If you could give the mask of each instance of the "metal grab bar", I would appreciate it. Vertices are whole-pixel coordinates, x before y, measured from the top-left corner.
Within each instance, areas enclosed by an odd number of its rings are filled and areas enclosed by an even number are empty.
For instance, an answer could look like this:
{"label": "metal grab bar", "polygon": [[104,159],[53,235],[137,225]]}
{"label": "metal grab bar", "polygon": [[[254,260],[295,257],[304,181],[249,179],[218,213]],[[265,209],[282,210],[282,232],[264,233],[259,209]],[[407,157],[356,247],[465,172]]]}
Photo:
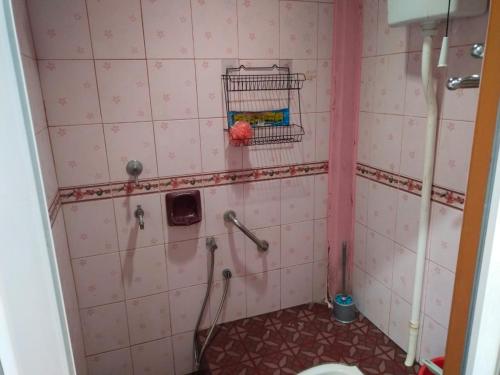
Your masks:
{"label": "metal grab bar", "polygon": [[239,229],[249,238],[255,243],[260,251],[267,251],[269,247],[269,243],[265,240],[261,240],[257,237],[237,219],[235,211],[229,210],[224,213],[224,221],[231,222]]}
{"label": "metal grab bar", "polygon": [[[447,82],[447,89],[452,91],[463,88],[478,88],[480,83],[480,74],[471,74],[473,75],[465,76],[457,77],[457,76],[449,78]],[[484,43],[475,43],[471,48],[470,52],[471,56],[477,59],[482,59],[484,56],[485,48]]]}
{"label": "metal grab bar", "polygon": [[447,84],[447,88],[450,90],[456,90],[460,88],[475,88],[479,87],[480,79],[480,75],[478,74],[474,74],[469,76],[463,77],[453,77],[449,78]]}

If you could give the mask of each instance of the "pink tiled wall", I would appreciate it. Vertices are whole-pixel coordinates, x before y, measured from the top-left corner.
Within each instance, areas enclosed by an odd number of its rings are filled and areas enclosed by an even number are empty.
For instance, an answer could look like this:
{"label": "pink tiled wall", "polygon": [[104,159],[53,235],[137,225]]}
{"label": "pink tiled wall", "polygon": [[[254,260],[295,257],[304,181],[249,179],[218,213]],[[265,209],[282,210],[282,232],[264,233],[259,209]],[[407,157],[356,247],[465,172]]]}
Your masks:
{"label": "pink tiled wall", "polygon": [[[418,26],[392,28],[387,25],[387,0],[365,0],[363,13],[364,29],[358,156],[358,162],[385,171],[421,180],[422,174],[426,109],[420,82],[421,35]],[[362,312],[403,348],[407,348],[408,330],[416,252],[420,197],[358,176],[356,184],[354,295]],[[444,70],[435,69],[440,110],[439,130],[434,185],[465,194],[477,101],[478,89],[449,91],[444,88],[445,79],[450,76],[479,73],[482,62],[471,57],[469,51],[471,44],[484,41],[487,15],[468,19],[459,19],[451,21],[450,36],[449,67]],[[432,207],[422,314],[422,331],[420,339],[420,357],[425,358],[443,355],[447,331],[463,211],[433,201]],[[434,45],[436,62],[441,39],[437,37]],[[438,35],[444,34],[442,26]]]}
{"label": "pink tiled wall", "polygon": [[[144,162],[143,179],[323,161],[327,160],[331,105],[330,74],[332,57],[333,3],[327,1],[240,0],[65,0],[46,2],[27,0],[37,60],[32,57],[33,69],[39,72],[46,117],[44,128],[48,149],[52,144],[57,178],[60,188],[126,181],[125,164],[131,158]],[[232,320],[324,298],[325,293],[327,254],[326,231],[326,174],[201,188],[204,221],[189,227],[169,227],[166,223],[164,195],[159,193],[64,204],[53,229],[57,242],[62,263],[71,264],[76,290],[77,309],[69,297],[72,308],[80,313],[84,344],[81,351],[86,357],[89,374],[144,374],[161,370],[182,375],[192,370],[192,332],[206,287],[207,267],[206,236],[215,236],[219,247],[216,253],[215,282],[204,326],[213,318],[222,289],[221,270],[228,266],[234,273],[222,321]],[[238,148],[228,146],[224,133],[224,112],[220,76],[226,67],[242,64],[253,66],[284,64],[308,76],[302,92],[303,123],[306,131],[303,142],[291,145]],[[272,245],[266,254],[259,253],[248,239],[223,222],[222,215],[227,208],[233,208],[244,223]],[[145,209],[145,231],[138,231],[133,212],[138,203]],[[62,248],[65,234],[69,248]],[[87,373],[82,365],[78,375]]]}
{"label": "pink tiled wall", "polygon": [[43,174],[45,193],[47,203],[50,204],[56,196],[58,189],[58,185],[50,141],[43,100],[35,52],[26,4],[24,0],[16,0],[12,2],[14,10],[17,35],[20,49],[27,91],[29,96],[30,106],[34,132],[36,136],[39,157]]}
{"label": "pink tiled wall", "polygon": [[[50,2],[28,1],[48,122],[55,158],[57,176],[61,187],[95,184],[129,179],[124,170],[127,159],[140,158],[145,164],[144,178],[158,177],[326,160],[328,145],[323,136],[328,133],[331,94],[330,87],[333,5],[326,2],[268,1],[261,0],[199,1],[180,0],[172,1],[129,0],[123,1],[72,0]],[[224,110],[220,77],[226,67],[241,64],[253,66],[279,64],[289,65],[293,71],[306,73],[308,78],[302,96],[306,135],[303,143],[287,147],[233,148],[228,146],[223,131]]]}
{"label": "pink tiled wall", "polygon": [[[29,99],[33,129],[36,137],[38,156],[42,174],[47,207],[51,207],[57,199],[59,187],[54,164],[53,153],[50,141],[49,130],[47,124],[37,63],[27,8],[25,0],[13,0],[13,4],[17,36],[20,49],[27,92]],[[63,213],[59,213],[54,219],[53,228],[53,236],[67,320],[75,362],[78,373],[85,374],[87,370],[78,303],[66,236]]]}
{"label": "pink tiled wall", "polygon": [[[206,286],[208,254],[204,244],[206,236],[214,236],[219,247],[215,256],[215,284],[204,326],[214,316],[222,289],[221,271],[228,266],[233,273],[227,304],[222,316],[224,322],[324,298],[326,277],[326,175],[319,175],[205,188],[201,189],[204,219],[201,223],[188,227],[167,227],[164,206],[164,195],[159,193],[62,205],[80,309],[82,315],[85,346],[90,368],[100,368],[99,363],[114,361],[115,356],[127,358],[132,355],[136,367],[136,357],[145,350],[152,350],[145,358],[172,345],[177,373],[184,373],[191,369],[190,341],[181,344],[191,336]],[[223,223],[222,214],[229,206],[237,211],[242,221],[260,237],[266,239],[271,246],[267,254],[258,253],[255,245],[232,227]],[[131,215],[137,204],[141,204],[146,212],[144,231],[138,231],[136,221]],[[174,362],[167,361],[171,367]]]}

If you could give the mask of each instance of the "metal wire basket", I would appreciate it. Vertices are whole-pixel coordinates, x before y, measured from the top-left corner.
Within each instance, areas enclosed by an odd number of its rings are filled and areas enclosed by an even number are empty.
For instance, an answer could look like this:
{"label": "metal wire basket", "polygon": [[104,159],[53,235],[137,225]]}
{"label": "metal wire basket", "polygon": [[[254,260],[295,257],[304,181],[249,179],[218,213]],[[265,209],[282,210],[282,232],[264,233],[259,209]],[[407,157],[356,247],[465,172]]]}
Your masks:
{"label": "metal wire basket", "polygon": [[252,136],[244,141],[230,142],[234,145],[244,146],[301,142],[305,133],[302,123],[302,118],[300,104],[300,91],[307,76],[301,73],[290,73],[289,67],[282,67],[275,65],[268,67],[246,67],[242,65],[236,68],[228,68],[222,78],[224,89],[226,110],[228,115],[228,132],[233,124],[230,117],[234,113],[254,113],[280,111],[286,111],[289,116],[286,121],[279,122],[264,122],[252,127]]}

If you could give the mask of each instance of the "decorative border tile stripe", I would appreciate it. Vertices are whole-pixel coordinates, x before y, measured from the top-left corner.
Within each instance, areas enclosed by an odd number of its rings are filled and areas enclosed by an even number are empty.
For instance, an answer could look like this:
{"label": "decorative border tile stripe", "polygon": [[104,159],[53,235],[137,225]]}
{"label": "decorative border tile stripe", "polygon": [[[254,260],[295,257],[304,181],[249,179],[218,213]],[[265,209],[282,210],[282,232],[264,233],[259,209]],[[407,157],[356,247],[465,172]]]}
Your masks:
{"label": "decorative border tile stripe", "polygon": [[[416,195],[420,196],[422,188],[422,181],[386,171],[382,170],[358,163],[356,167],[356,173],[357,175],[382,184]],[[439,203],[461,210],[464,210],[465,194],[446,188],[435,185],[432,186],[432,200]]]}
{"label": "decorative border tile stripe", "polygon": [[59,191],[57,191],[55,196],[48,208],[48,212],[49,218],[51,225],[51,227],[54,223],[58,214],[59,210],[61,207],[61,200],[60,196]]}
{"label": "decorative border tile stripe", "polygon": [[[307,175],[323,174],[328,172],[328,161],[275,167],[193,175],[165,178],[160,178],[141,181],[137,186],[133,183],[126,182],[97,185],[80,186],[60,189],[49,207],[49,216],[52,226],[62,204],[120,197],[178,190],[249,182]],[[360,176],[385,185],[420,196],[422,187],[421,181],[382,170],[358,163],[356,167],[356,174]],[[434,185],[432,191],[432,200],[463,211],[465,200],[465,194],[442,187]]]}
{"label": "decorative border tile stripe", "polygon": [[311,163],[283,166],[216,173],[212,173],[153,179],[140,181],[138,185],[130,181],[99,185],[78,186],[70,188],[60,188],[59,193],[61,204],[75,202],[95,200],[126,196],[148,194],[159,192],[164,192],[192,188],[198,188],[256,181],[268,180],[281,178],[328,173],[328,162],[326,162]]}

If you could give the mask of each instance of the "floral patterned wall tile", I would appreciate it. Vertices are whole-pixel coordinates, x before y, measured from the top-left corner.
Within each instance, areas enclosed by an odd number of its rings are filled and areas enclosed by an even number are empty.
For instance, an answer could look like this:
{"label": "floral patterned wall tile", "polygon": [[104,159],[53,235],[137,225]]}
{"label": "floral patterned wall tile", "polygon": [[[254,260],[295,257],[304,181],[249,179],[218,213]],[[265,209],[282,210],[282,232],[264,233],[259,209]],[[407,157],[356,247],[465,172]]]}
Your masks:
{"label": "floral patterned wall tile", "polygon": [[259,238],[265,239],[269,244],[269,249],[265,252],[259,251],[255,243],[248,238],[245,238],[245,261],[246,273],[247,275],[265,272],[275,269],[279,269],[281,265],[281,226],[275,226],[266,228],[258,229],[251,231]]}
{"label": "floral patterned wall tile", "polygon": [[425,358],[433,358],[441,355],[445,352],[447,332],[446,328],[443,327],[437,323],[431,318],[425,314],[423,321],[423,325],[422,336],[420,346],[420,351],[421,355]]}
{"label": "floral patterned wall tile", "polygon": [[126,311],[124,302],[120,302],[81,310],[82,323],[86,352],[89,355],[95,354],[116,349],[127,348],[130,344],[128,335]]}
{"label": "floral patterned wall tile", "polygon": [[216,2],[204,0],[191,0],[193,24],[193,30],[195,53],[195,58],[233,58],[238,56],[237,9],[236,0],[218,1]]}
{"label": "floral patterned wall tile", "polygon": [[174,364],[172,340],[171,338],[165,338],[163,339],[133,346],[131,349],[134,367],[134,375],[147,375],[153,373],[174,373]]}
{"label": "floral patterned wall tile", "polygon": [[196,85],[198,105],[199,117],[204,118],[221,117],[225,114],[226,110],[223,106],[224,102],[221,78],[221,74],[225,74],[225,66],[234,66],[234,61],[229,59],[224,60],[212,59],[195,59],[196,71]]}
{"label": "floral patterned wall tile", "polygon": [[[205,284],[199,284],[199,285],[178,289],[169,293],[169,302],[171,307],[172,331],[173,335],[193,331],[200,311],[197,309],[193,309],[192,306],[200,306],[204,297],[207,285]],[[210,324],[210,312],[207,308],[201,324],[202,329],[206,327]]]}
{"label": "floral patterned wall tile", "polygon": [[107,123],[120,122],[145,121],[151,120],[151,109],[148,85],[148,76],[146,62],[143,60],[100,60],[96,62],[96,68],[100,99],[103,121]]}
{"label": "floral patterned wall tile", "polygon": [[391,300],[391,308],[389,326],[389,332],[390,336],[403,350],[407,350],[408,343],[409,339],[409,335],[408,322],[411,316],[411,304],[399,296],[395,293],[392,293]]}
{"label": "floral patterned wall tile", "polygon": [[399,173],[400,169],[401,140],[402,138],[403,116],[379,114],[375,114],[374,121],[371,125],[370,134],[370,164],[377,168],[395,173]]}
{"label": "floral patterned wall tile", "polygon": [[280,208],[281,186],[280,181],[268,181],[261,183],[246,183],[244,186],[244,195],[245,199],[244,204],[244,221],[246,226],[253,229],[256,228],[267,227],[276,225],[280,223]]}
{"label": "floral patterned wall tile", "polygon": [[366,247],[366,272],[387,288],[391,288],[392,284],[392,271],[394,259],[394,242],[390,239],[381,235],[374,231],[369,230],[367,234]]}
{"label": "floral patterned wall tile", "polygon": [[100,108],[97,95],[96,78],[93,60],[44,60],[39,62],[40,77],[47,113],[47,118],[49,125],[70,125],[100,123],[101,119]]}
{"label": "floral patterned wall tile", "polygon": [[105,372],[111,375],[133,375],[133,368],[130,350],[131,349],[127,348],[112,351],[88,357],[88,367],[89,375],[96,375]]}
{"label": "floral patterned wall tile", "polygon": [[328,259],[324,259],[319,261],[315,261],[313,264],[313,294],[312,298],[314,302],[320,303],[324,302],[327,297],[327,290],[328,268]]}
{"label": "floral patterned wall tile", "polygon": [[314,205],[315,193],[314,176],[306,176],[302,177],[292,178],[281,180],[281,223],[285,224],[314,219]]}
{"label": "floral patterned wall tile", "polygon": [[334,18],[333,11],[334,13],[334,8],[333,4],[319,3],[318,8],[319,19],[318,24],[318,58],[323,59],[333,59],[333,52]]}
{"label": "floral patterned wall tile", "polygon": [[418,234],[419,226],[420,211],[421,197],[405,192],[400,191],[398,195],[397,220],[396,221],[396,231],[395,238],[396,242],[408,249],[415,251],[417,251]]}
{"label": "floral patterned wall tile", "polygon": [[207,279],[208,269],[208,260],[206,247],[204,238],[170,243],[165,245],[167,268],[168,284],[171,289],[177,289],[202,283]]}
{"label": "floral patterned wall tile", "polygon": [[253,59],[260,58],[264,59],[277,58],[279,53],[279,0],[238,0],[238,31],[239,57]]}
{"label": "floral patterned wall tile", "polygon": [[228,185],[216,187],[206,188],[204,192],[205,204],[205,209],[206,231],[207,235],[214,235],[228,233],[237,232],[235,226],[224,221],[224,214],[227,210],[231,210],[242,216],[243,214],[244,205],[243,184],[237,185]]}
{"label": "floral patterned wall tile", "polygon": [[247,153],[242,147],[232,147],[229,142],[228,132],[224,131],[225,124],[224,118],[209,118],[207,119],[200,119],[200,128],[201,150],[202,168],[203,172],[214,172],[228,170],[237,170],[243,168],[243,153]]}
{"label": "floral patterned wall tile", "polygon": [[151,0],[141,2],[142,6],[145,44],[147,58],[192,58],[194,55],[192,32],[192,25],[190,0],[162,1]]}
{"label": "floral patterned wall tile", "polygon": [[461,192],[465,192],[467,185],[469,169],[470,157],[472,149],[472,142],[474,131],[474,123],[462,121],[441,121],[439,128],[439,135],[436,159],[435,174],[435,183],[441,186],[446,187]]}
{"label": "floral patterned wall tile", "polygon": [[280,1],[280,58],[287,59],[305,59],[315,57],[317,53],[318,4],[301,2],[287,1]]}
{"label": "floral patterned wall tile", "polygon": [[108,124],[104,125],[104,130],[110,175],[111,180],[116,181],[126,181],[131,179],[126,170],[127,163],[131,160],[140,160],[144,167],[139,179],[148,179],[158,177],[155,144],[153,126],[152,122],[138,122],[136,123],[126,123]]}
{"label": "floral patterned wall tile", "polygon": [[[154,194],[150,195],[134,196],[113,199],[117,225],[118,237],[120,250],[137,249],[135,248],[159,245],[164,243],[163,234],[163,222],[159,194]],[[144,218],[145,226],[143,230],[139,229],[138,219],[135,216],[135,211],[139,204],[144,211]]]}
{"label": "floral patterned wall tile", "polygon": [[114,209],[112,200],[102,201],[94,201],[77,204],[72,204],[63,206],[66,228],[71,255],[73,258],[77,258],[111,252],[118,250],[118,244]]}
{"label": "floral patterned wall tile", "polygon": [[281,274],[281,292],[282,308],[285,308],[302,304],[312,300],[313,272],[313,263],[307,263],[282,269]]}
{"label": "floral patterned wall tile", "polygon": [[362,56],[373,56],[377,54],[377,38],[378,16],[378,6],[379,0],[363,0],[362,16],[363,18],[363,47]]}
{"label": "floral patterned wall tile", "polygon": [[278,310],[280,309],[281,283],[281,270],[274,270],[267,272],[246,276],[247,316],[254,316]]}
{"label": "floral patterned wall tile", "polygon": [[136,344],[151,341],[158,339],[164,338],[171,335],[170,311],[169,306],[168,293],[160,293],[154,295],[133,299],[127,301],[127,313],[131,344]]}
{"label": "floral patterned wall tile", "polygon": [[378,9],[378,22],[377,20],[378,27],[376,35],[377,35],[377,54],[382,55],[403,52],[407,51],[408,35],[408,27],[404,26],[392,27],[388,25],[388,21],[387,0],[379,0]]}
{"label": "floral patterned wall tile", "polygon": [[109,0],[105,1],[95,0],[88,0],[87,4],[94,57],[97,59],[111,59],[144,58],[145,54],[140,0]]}
{"label": "floral patterned wall tile", "polygon": [[389,318],[391,295],[390,289],[386,288],[383,284],[367,274],[366,277],[364,305],[364,315],[370,320],[382,331],[387,334],[389,327]]}
{"label": "floral patterned wall tile", "polygon": [[158,163],[158,171],[160,176],[173,176],[185,174],[188,172],[192,174],[201,172],[201,162],[200,139],[199,122],[196,118],[192,120],[178,120],[154,122],[155,135]]}
{"label": "floral patterned wall tile", "polygon": [[414,278],[415,271],[416,253],[396,244],[394,255],[394,265],[392,285],[393,285],[392,290],[407,301],[411,301],[413,292]]}
{"label": "floral patterned wall tile", "polygon": [[90,36],[86,5],[85,0],[59,0],[48,3],[44,3],[34,0],[28,0],[28,6],[37,58],[42,59],[88,59],[93,57]]}
{"label": "floral patterned wall tile", "polygon": [[364,225],[357,222],[356,221],[354,231],[354,237],[353,260],[354,264],[360,269],[364,271],[366,270],[366,257],[367,235],[367,227]]}
{"label": "floral patterned wall tile", "polygon": [[[246,299],[246,285],[244,277],[233,277],[231,279],[229,288],[225,303],[220,316],[220,322],[227,322],[242,319],[247,316]],[[214,317],[216,313],[220,303],[224,286],[224,281],[216,281],[213,286],[210,298],[210,304],[211,316]]]}
{"label": "floral patterned wall tile", "polygon": [[314,232],[313,221],[305,221],[297,223],[283,225],[281,233],[282,257],[282,266],[287,267],[299,264],[308,263],[313,261],[314,253],[313,234]]}
{"label": "floral patterned wall tile", "polygon": [[455,275],[450,271],[431,262],[429,264],[427,284],[426,286],[425,313],[438,323],[444,327],[448,326],[449,319],[451,308],[451,302],[453,294],[453,290]]}
{"label": "floral patterned wall tile", "polygon": [[394,189],[378,183],[372,182],[369,183],[368,202],[368,208],[367,225],[386,237],[394,239],[395,234],[395,230],[397,206],[398,201],[397,198],[398,192]]}
{"label": "floral patterned wall tile", "polygon": [[402,131],[401,154],[401,161],[400,172],[402,175],[421,180],[423,173],[423,167],[425,144],[426,119],[419,117],[405,117]]}
{"label": "floral patterned wall tile", "polygon": [[72,263],[79,303],[80,308],[91,307],[124,300],[124,295],[120,259],[118,253],[113,253],[83,258],[74,259]]}
{"label": "floral patterned wall tile", "polygon": [[431,210],[430,233],[429,238],[429,258],[435,263],[455,273],[455,269],[458,256],[458,252],[463,216],[463,212],[437,203],[433,203]]}
{"label": "floral patterned wall tile", "polygon": [[60,186],[71,186],[82,185],[88,183],[104,183],[109,182],[109,175],[106,154],[104,137],[102,125],[80,125],[76,126],[50,127],[50,135],[54,156],[58,181]]}
{"label": "floral patterned wall tile", "polygon": [[377,57],[370,57],[362,58],[361,65],[361,77],[360,100],[360,110],[365,111],[372,112],[373,110],[375,95],[375,89],[376,67]]}
{"label": "floral patterned wall tile", "polygon": [[403,53],[379,56],[376,65],[375,92],[374,111],[378,113],[397,114],[403,114],[404,110],[404,97],[406,81],[406,74],[407,54]]}
{"label": "floral patterned wall tile", "polygon": [[314,234],[313,239],[314,243],[313,250],[313,257],[314,261],[316,261],[328,259],[328,250],[327,225],[327,218],[314,220]]}
{"label": "floral patterned wall tile", "polygon": [[130,299],[149,295],[164,292],[169,290],[166,271],[166,263],[164,245],[148,247],[139,249],[126,251],[120,253],[121,266],[126,297]]}
{"label": "floral patterned wall tile", "polygon": [[153,115],[154,120],[189,119],[198,117],[195,70],[194,62],[191,60],[148,60],[148,67]]}

